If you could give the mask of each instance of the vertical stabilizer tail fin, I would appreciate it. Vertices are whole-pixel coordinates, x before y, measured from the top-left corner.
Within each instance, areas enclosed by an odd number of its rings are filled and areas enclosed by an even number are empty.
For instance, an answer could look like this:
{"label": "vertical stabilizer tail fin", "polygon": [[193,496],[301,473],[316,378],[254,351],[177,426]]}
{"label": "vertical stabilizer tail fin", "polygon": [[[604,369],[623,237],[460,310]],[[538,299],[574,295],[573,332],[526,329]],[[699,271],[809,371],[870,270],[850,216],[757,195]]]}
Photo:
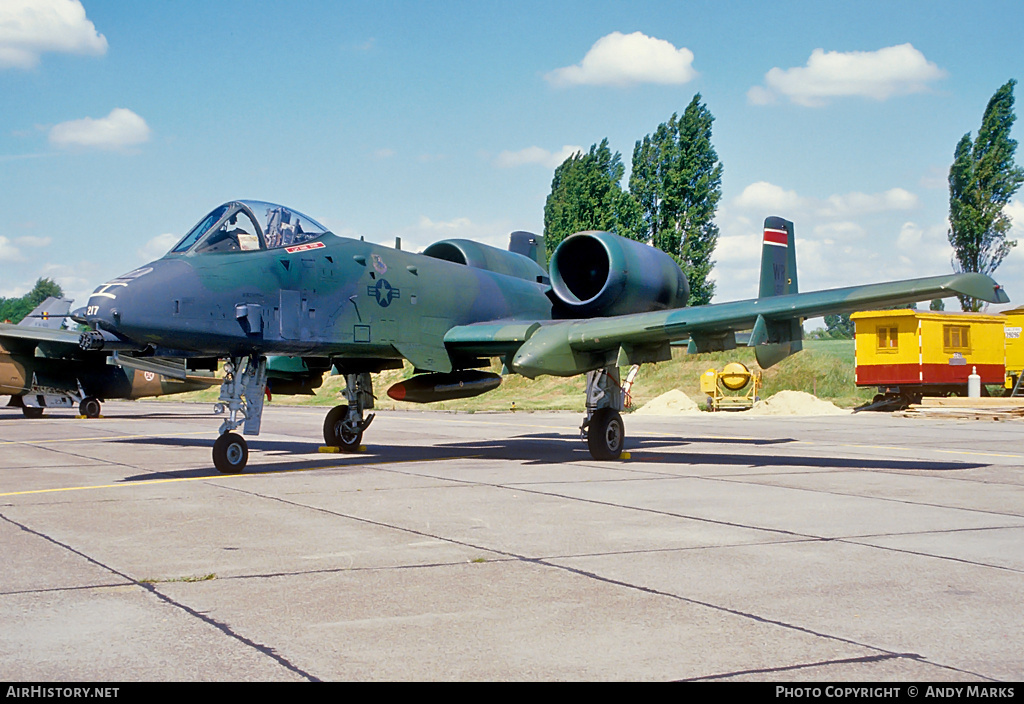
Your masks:
{"label": "vertical stabilizer tail fin", "polygon": [[64,298],[49,297],[28,314],[19,324],[20,326],[53,329],[60,329],[66,316],[68,315],[72,301]]}
{"label": "vertical stabilizer tail fin", "polygon": [[[794,232],[793,223],[780,217],[767,217],[764,223],[760,287],[758,297],[762,298],[798,293]],[[802,318],[767,319],[759,314],[747,345],[754,348],[755,356],[761,368],[768,368],[802,348]]]}
{"label": "vertical stabilizer tail fin", "polygon": [[767,297],[790,294],[798,292],[794,233],[793,223],[780,217],[770,216],[764,222],[760,286],[758,296]]}
{"label": "vertical stabilizer tail fin", "polygon": [[510,238],[509,251],[523,255],[534,261],[545,270],[547,270],[547,261],[544,237],[533,233],[522,231],[516,231],[511,233]]}

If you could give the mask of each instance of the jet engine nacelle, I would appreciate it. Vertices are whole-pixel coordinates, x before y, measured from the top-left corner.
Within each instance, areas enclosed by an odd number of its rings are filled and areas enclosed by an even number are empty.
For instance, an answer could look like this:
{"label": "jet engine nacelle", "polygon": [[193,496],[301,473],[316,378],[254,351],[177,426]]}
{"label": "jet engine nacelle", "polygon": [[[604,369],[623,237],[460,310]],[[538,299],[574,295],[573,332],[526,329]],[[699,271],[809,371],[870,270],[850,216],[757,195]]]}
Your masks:
{"label": "jet engine nacelle", "polygon": [[450,239],[433,243],[421,252],[426,256],[531,281],[542,281],[546,273],[541,266],[524,255],[499,249],[485,244],[463,239]]}
{"label": "jet engine nacelle", "polygon": [[561,242],[553,253],[550,264],[550,275],[553,294],[557,298],[556,311],[560,317],[573,318],[602,317],[684,307],[689,300],[689,288],[686,278],[674,260],[661,250],[608,232],[588,231],[574,234]]}

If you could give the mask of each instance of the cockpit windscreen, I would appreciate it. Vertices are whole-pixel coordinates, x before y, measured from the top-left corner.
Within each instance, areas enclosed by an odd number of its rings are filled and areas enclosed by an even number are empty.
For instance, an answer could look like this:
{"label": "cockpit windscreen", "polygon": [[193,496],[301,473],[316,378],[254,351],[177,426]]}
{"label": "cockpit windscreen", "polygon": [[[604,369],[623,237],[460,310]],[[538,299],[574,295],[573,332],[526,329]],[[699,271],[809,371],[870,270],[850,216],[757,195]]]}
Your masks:
{"label": "cockpit windscreen", "polygon": [[205,253],[251,251],[292,246],[318,238],[330,231],[314,220],[294,210],[282,206],[260,201],[234,201],[218,207],[204,218],[172,249],[170,253]]}

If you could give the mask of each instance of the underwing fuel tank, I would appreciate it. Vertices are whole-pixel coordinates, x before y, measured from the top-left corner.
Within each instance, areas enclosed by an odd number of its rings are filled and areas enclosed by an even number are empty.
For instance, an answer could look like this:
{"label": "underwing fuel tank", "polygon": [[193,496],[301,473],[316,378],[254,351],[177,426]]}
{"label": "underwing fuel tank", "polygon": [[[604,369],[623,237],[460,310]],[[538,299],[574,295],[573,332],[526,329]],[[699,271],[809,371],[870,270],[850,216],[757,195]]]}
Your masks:
{"label": "underwing fuel tank", "polygon": [[417,375],[391,386],[386,393],[394,400],[418,403],[426,403],[473,397],[498,388],[501,382],[501,377],[494,373],[475,370],[463,370],[447,373],[433,373]]}

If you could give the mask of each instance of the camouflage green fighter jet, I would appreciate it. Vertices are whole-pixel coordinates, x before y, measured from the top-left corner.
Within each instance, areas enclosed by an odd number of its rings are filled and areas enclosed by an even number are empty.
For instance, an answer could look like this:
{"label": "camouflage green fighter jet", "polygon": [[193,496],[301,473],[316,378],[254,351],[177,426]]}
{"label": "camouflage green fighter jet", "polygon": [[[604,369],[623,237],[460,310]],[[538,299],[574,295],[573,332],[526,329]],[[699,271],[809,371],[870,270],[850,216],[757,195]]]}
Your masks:
{"label": "camouflage green fighter jet", "polygon": [[509,252],[467,240],[445,240],[413,253],[337,236],[298,211],[264,202],[234,201],[208,213],[166,256],[98,287],[90,299],[83,318],[94,328],[81,339],[83,348],[132,350],[121,362],[142,364],[159,355],[227,358],[219,402],[230,411],[212,451],[215,467],[226,474],[243,471],[249,454],[245,439],[234,431],[259,434],[269,355],[289,355],[311,374],[332,368],[346,377],[346,403],[329,411],[323,427],[326,444],[355,451],[374,416],[370,374],[411,362],[417,374],[387,391],[394,398],[425,402],[477,395],[500,385],[500,376],[479,370],[500,356],[507,372],[526,376],[587,374],[586,415],[581,430],[595,459],[618,459],[625,443],[618,367],[670,359],[670,342],[688,338],[696,351],[734,349],[737,330],[752,330],[749,341],[764,368],[801,349],[803,317],[959,295],[1006,302],[1006,293],[986,275],[951,275],[798,294],[792,222],[774,216],[765,221],[759,298],[686,309],[689,285],[676,263],[661,250],[605,232],[579,232],[560,243],[546,268],[542,237],[522,232],[512,233]]}

